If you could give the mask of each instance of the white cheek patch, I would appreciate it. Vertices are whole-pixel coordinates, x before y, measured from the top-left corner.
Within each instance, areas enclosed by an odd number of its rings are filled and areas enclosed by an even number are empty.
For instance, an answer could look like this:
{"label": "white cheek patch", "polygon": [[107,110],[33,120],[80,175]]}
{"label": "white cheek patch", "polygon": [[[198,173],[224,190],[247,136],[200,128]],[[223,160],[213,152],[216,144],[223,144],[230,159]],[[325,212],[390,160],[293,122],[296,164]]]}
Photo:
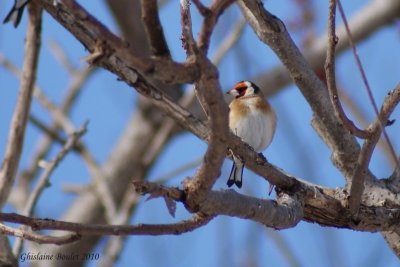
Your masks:
{"label": "white cheek patch", "polygon": [[247,88],[244,96],[249,96],[254,95],[254,88],[250,85],[251,86],[247,86],[249,87]]}

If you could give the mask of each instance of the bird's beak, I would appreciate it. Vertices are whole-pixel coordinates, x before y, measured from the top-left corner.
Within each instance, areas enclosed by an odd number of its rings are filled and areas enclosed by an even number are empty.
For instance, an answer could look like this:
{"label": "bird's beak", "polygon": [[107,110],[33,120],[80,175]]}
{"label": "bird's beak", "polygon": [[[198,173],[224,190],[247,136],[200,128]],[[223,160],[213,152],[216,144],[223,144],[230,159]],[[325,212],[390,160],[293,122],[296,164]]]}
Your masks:
{"label": "bird's beak", "polygon": [[233,96],[234,97],[235,97],[239,96],[239,92],[235,89],[232,89],[226,93],[229,94]]}

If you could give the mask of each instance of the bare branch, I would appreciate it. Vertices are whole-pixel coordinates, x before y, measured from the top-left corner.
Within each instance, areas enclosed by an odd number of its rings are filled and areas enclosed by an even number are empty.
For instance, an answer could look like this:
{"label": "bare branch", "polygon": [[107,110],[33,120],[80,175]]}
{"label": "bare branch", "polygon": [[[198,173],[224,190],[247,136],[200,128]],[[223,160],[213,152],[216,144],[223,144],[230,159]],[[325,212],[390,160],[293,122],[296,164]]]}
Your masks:
{"label": "bare branch", "polygon": [[[103,256],[99,266],[112,266],[122,251],[126,237],[122,236],[112,236],[108,241],[103,251]],[[112,223],[115,224],[128,224],[133,212],[135,211],[134,207],[135,207],[139,198],[139,194],[134,194],[130,191],[127,190],[121,204],[117,215],[115,219]]]}
{"label": "bare branch", "polygon": [[336,4],[336,0],[330,0],[329,8],[328,31],[328,45],[327,56],[325,64],[325,69],[327,82],[327,86],[332,104],[335,110],[335,114],[349,131],[356,136],[364,139],[368,137],[368,132],[360,129],[347,117],[342,107],[337,90],[336,84],[335,69],[335,50],[338,39],[335,33]]}
{"label": "bare branch", "polygon": [[28,118],[37,71],[38,57],[40,49],[41,27],[41,8],[35,5],[30,5],[29,12],[29,21],[24,53],[25,54],[23,67],[22,71],[23,73],[20,86],[20,92],[12,120],[8,139],[3,161],[0,172],[0,208],[4,205],[9,195],[17,170],[23,145],[25,130]]}
{"label": "bare branch", "polygon": [[145,1],[142,1],[142,19],[143,19],[150,45],[152,54],[160,57],[171,58],[170,52],[164,35],[163,29],[159,20],[158,13],[157,0],[149,0]]}
{"label": "bare branch", "polygon": [[397,231],[390,231],[384,232],[382,233],[386,241],[392,249],[395,255],[399,256],[400,254],[400,241],[399,243],[400,235],[399,230]]}
{"label": "bare branch", "polygon": [[[25,229],[16,229],[5,225],[0,223],[0,231],[2,234],[14,236],[21,239],[22,240],[27,240],[38,243],[39,244],[49,244],[62,245],[75,242],[78,240],[80,240],[82,236],[79,234],[71,234],[63,236],[53,236],[43,235],[32,232]],[[18,255],[20,254],[15,254]]]}
{"label": "bare branch", "polygon": [[[120,69],[130,69],[130,75],[133,79],[138,73],[152,79],[165,81],[176,84],[181,83],[191,83],[197,79],[199,74],[197,67],[190,63],[178,63],[157,58],[148,57],[134,53],[125,42],[111,32],[100,22],[74,1],[64,1],[55,7],[50,0],[39,1],[43,7],[48,12],[76,37],[92,54],[88,58],[92,64],[103,66],[114,73],[118,73]],[[87,31],[89,27],[91,31],[89,35]]]}
{"label": "bare branch", "polygon": [[400,101],[400,84],[392,91],[391,91],[385,99],[378,116],[373,124],[369,126],[367,130],[370,134],[370,138],[366,139],[361,150],[355,171],[352,181],[350,192],[349,207],[351,212],[354,214],[358,211],[364,189],[364,182],[367,175],[369,163],[376,145],[384,129],[383,129],[381,125],[386,125],[391,114]]}
{"label": "bare branch", "polygon": [[265,10],[261,3],[257,1],[241,0],[238,3],[244,15],[258,37],[274,51],[288,70],[291,76],[312,109],[314,113],[314,118],[313,125],[333,153],[332,159],[334,163],[343,173],[348,180],[352,176],[359,149],[359,146],[353,136],[343,126],[338,125],[336,117],[325,86],[317,76],[314,71],[291,39],[282,22],[274,16]]}
{"label": "bare branch", "polygon": [[[235,1],[232,0],[218,0],[213,2],[210,8],[205,9],[200,7],[199,9],[202,14],[204,17],[204,21],[201,29],[199,34],[198,43],[199,48],[205,55],[208,50],[210,43],[211,36],[214,28],[220,16],[225,10],[227,8]],[[196,5],[199,7],[201,4]],[[200,2],[196,1],[195,3]]]}
{"label": "bare branch", "polygon": [[213,56],[212,61],[216,66],[218,66],[223,58],[226,54],[238,41],[240,37],[241,37],[246,24],[246,22],[244,19],[240,19],[233,27],[233,28],[228,35],[224,38]]}
{"label": "bare branch", "polygon": [[181,0],[180,3],[181,22],[182,28],[182,36],[181,38],[184,50],[186,51],[186,54],[188,58],[192,56],[194,56],[194,54],[198,54],[198,48],[193,36],[192,25],[190,8],[190,4],[188,0]]}
{"label": "bare branch", "polygon": [[[349,19],[349,25],[355,42],[359,42],[366,39],[386,26],[392,24],[395,19],[399,17],[400,13],[400,1],[396,0],[375,0],[366,2],[366,4]],[[274,94],[292,82],[290,74],[284,66],[278,66],[270,70],[262,73],[253,78],[256,83],[260,85],[260,88],[265,88],[264,92],[267,97]],[[314,70],[322,70],[328,46],[327,41],[327,32],[314,41],[304,55]],[[336,48],[336,52],[339,54],[347,50],[350,46],[348,37],[344,25],[342,25],[337,28],[336,36],[337,34],[339,41]]]}
{"label": "bare branch", "polygon": [[380,121],[379,118],[379,113],[377,104],[373,96],[372,91],[370,87],[363,67],[356,48],[355,44],[354,44],[352,35],[342,6],[340,0],[337,0],[339,11],[343,20],[347,34],[348,35],[351,48],[356,61],[356,63],[362,77],[363,82],[373,109],[375,113],[378,118],[378,124],[379,122],[385,139],[388,144],[393,158],[397,164],[396,165],[400,166],[400,164],[397,160],[397,157],[392,144],[386,132],[385,127],[385,122]]}
{"label": "bare branch", "polygon": [[[75,145],[78,140],[86,131],[86,125],[84,125],[76,132],[74,132],[60,151],[56,156],[54,160],[49,163],[45,168],[45,170],[39,179],[34,189],[30,194],[23,212],[24,215],[31,216],[33,215],[34,208],[39,198],[43,191],[48,185],[50,180],[50,176],[58,165],[71,150]],[[23,239],[17,239],[14,244],[14,248],[13,250],[15,255],[19,255],[21,251],[22,247],[22,243]]]}
{"label": "bare branch", "polygon": [[48,165],[46,164],[45,170],[42,175],[39,179],[35,188],[31,194],[26,205],[24,212],[27,216],[32,216],[34,208],[38,199],[42,192],[47,186],[49,182],[50,177],[53,172],[58,165],[71,150],[75,145],[78,141],[81,136],[87,131],[86,124],[79,129],[70,136],[65,144],[58,154],[56,155],[55,159],[48,163]]}
{"label": "bare branch", "polygon": [[186,48],[188,56],[193,56],[201,71],[201,75],[199,80],[196,84],[196,88],[199,100],[205,111],[209,115],[208,122],[211,131],[209,137],[207,150],[203,162],[197,171],[193,179],[186,182],[184,186],[187,196],[187,203],[189,207],[194,208],[205,199],[219,175],[226,153],[227,146],[226,142],[229,131],[228,128],[228,110],[222,94],[218,79],[218,72],[216,68],[208,59],[205,55],[207,51],[200,52],[192,36],[192,25],[189,4],[189,0],[181,0],[181,17],[183,38],[183,42],[188,47]]}
{"label": "bare branch", "polygon": [[[101,169],[92,155],[88,150],[85,144],[78,140],[72,145],[71,149],[77,152],[81,156],[85,163],[92,177],[95,182],[95,188],[97,192],[98,197],[100,201],[103,205],[105,209],[106,216],[108,221],[111,222],[116,215],[116,206],[112,198],[107,180],[104,174]],[[58,133],[47,127],[38,119],[34,116],[30,116],[31,121],[40,129],[44,131],[44,133],[49,135],[53,140],[59,143],[64,146],[67,146],[68,141],[58,135]],[[65,116],[65,120],[70,123],[68,119]]]}
{"label": "bare branch", "polygon": [[59,108],[50,101],[44,93],[39,87],[35,86],[34,96],[38,99],[41,105],[46,109],[47,109],[53,118],[62,129],[68,134],[73,133],[75,130],[73,125],[70,121]]}
{"label": "bare branch", "polygon": [[0,213],[0,220],[3,221],[17,223],[29,226],[34,230],[58,230],[74,232],[80,235],[177,235],[192,231],[208,223],[213,218],[212,216],[194,215],[191,219],[172,224],[149,224],[127,225],[90,224],[84,224],[46,219],[41,219],[33,218],[13,213]]}
{"label": "bare branch", "polygon": [[[38,143],[38,146],[36,151],[32,158],[31,162],[27,168],[21,172],[18,186],[16,190],[19,192],[17,202],[12,200],[15,207],[22,210],[21,204],[26,202],[29,183],[36,175],[39,161],[46,157],[46,155],[53,141],[55,141],[63,145],[65,144],[66,140],[60,137],[57,132],[60,125],[60,121],[55,121],[48,127],[44,124],[34,115],[30,114],[28,120],[46,134]],[[71,81],[67,89],[67,93],[63,101],[58,109],[60,110],[59,115],[68,114],[72,106],[79,95],[84,84],[94,72],[96,68],[91,68],[84,67],[84,68],[75,70]],[[0,54],[0,61],[2,65],[14,75],[21,79],[21,71],[4,56]],[[80,151],[79,146],[75,146],[74,150],[78,152]],[[68,121],[64,126],[73,124]],[[36,84],[35,90],[39,88]],[[55,119],[61,116],[54,116]],[[13,194],[10,196],[14,196],[17,194]],[[46,101],[49,102],[49,101],[46,97]],[[64,129],[70,129],[68,127]],[[55,106],[51,103],[52,106]]]}
{"label": "bare branch", "polygon": [[10,245],[9,240],[7,236],[7,235],[0,234],[0,264],[4,266],[15,267],[19,266],[18,263],[18,261],[13,254]]}
{"label": "bare branch", "polygon": [[48,45],[54,56],[62,65],[68,72],[71,76],[75,75],[78,70],[74,65],[73,63],[68,57],[65,52],[56,41],[50,41]]}

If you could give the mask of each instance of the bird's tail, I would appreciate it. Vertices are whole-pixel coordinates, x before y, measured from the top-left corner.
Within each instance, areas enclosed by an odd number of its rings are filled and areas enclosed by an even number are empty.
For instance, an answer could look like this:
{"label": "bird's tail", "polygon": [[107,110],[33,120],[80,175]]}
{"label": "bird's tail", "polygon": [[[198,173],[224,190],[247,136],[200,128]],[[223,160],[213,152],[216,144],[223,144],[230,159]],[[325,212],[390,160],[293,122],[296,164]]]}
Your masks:
{"label": "bird's tail", "polygon": [[241,161],[234,156],[233,157],[233,164],[228,181],[227,182],[228,187],[230,187],[234,184],[239,188],[243,187],[242,186],[242,179],[243,175],[244,165]]}
{"label": "bird's tail", "polygon": [[12,21],[15,28],[17,27],[21,20],[24,8],[26,4],[19,7],[18,8],[15,4],[13,7],[7,15],[3,21],[3,24],[7,23],[11,21]]}

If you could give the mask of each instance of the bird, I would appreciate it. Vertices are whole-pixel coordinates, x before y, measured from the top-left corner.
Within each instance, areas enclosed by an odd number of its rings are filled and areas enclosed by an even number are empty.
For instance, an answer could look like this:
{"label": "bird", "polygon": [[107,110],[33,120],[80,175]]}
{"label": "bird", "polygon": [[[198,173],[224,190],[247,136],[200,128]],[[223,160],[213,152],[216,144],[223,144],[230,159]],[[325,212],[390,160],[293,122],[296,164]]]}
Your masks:
{"label": "bird", "polygon": [[31,0],[15,0],[12,8],[3,21],[3,24],[7,23],[11,21],[12,21],[15,28],[19,25],[20,22],[22,17],[23,11],[25,7]]}
{"label": "bird", "polygon": [[[246,143],[252,147],[256,152],[260,152],[267,148],[271,143],[275,133],[277,120],[275,112],[269,103],[265,98],[259,87],[253,82],[245,80],[236,83],[233,88],[226,93],[234,97],[234,98],[229,105],[229,127],[233,133],[242,139]],[[229,188],[235,184],[238,188],[242,188],[242,182],[244,163],[240,158],[232,153],[233,159],[233,164],[227,184]]]}

